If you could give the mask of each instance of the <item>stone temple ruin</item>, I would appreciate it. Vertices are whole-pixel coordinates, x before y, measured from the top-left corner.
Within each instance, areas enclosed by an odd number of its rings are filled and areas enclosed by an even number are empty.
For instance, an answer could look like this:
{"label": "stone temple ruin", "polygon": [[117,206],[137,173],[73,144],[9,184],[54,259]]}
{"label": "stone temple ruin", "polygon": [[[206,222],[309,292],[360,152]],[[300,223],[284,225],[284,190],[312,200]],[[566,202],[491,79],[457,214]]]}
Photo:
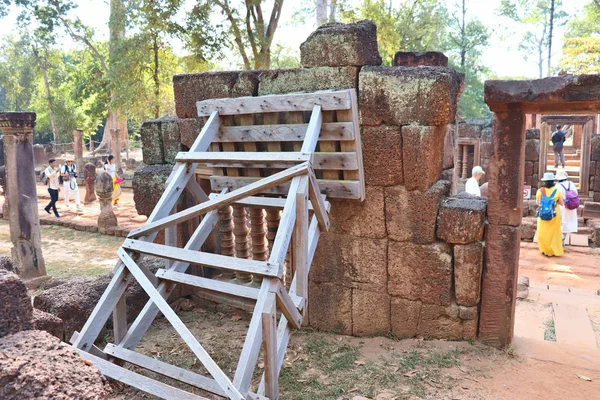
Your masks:
{"label": "stone temple ruin", "polygon": [[[397,54],[391,67],[381,66],[374,23],[363,21],[356,24],[326,24],[315,31],[301,46],[302,69],[216,72],[174,76],[176,116],[146,121],[141,132],[145,167],[134,173],[134,196],[138,213],[149,216],[147,224],[131,232],[119,251],[113,277],[104,280],[87,321],[61,325],[76,352],[105,375],[165,399],[203,398],[121,367],[125,362],[154,371],[223,397],[238,400],[276,398],[278,377],[291,331],[306,326],[356,336],[394,335],[400,338],[422,337],[455,340],[478,340],[497,347],[507,346],[512,341],[522,217],[530,210],[523,202],[523,184],[536,188],[539,175],[547,166],[547,126],[560,119],[579,125],[582,160],[580,186],[588,189],[592,201],[600,191],[596,164],[600,163],[598,136],[590,123],[600,111],[600,79],[595,76],[568,76],[532,81],[487,81],[485,99],[494,114],[493,121],[475,120],[457,121],[457,108],[465,76],[447,67],[447,58],[439,52]],[[206,299],[253,311],[238,366],[232,377],[221,370],[165,301],[183,294],[190,289]],[[210,373],[210,378],[136,353],[135,347],[160,310]],[[459,193],[474,164],[485,167],[488,200]],[[259,387],[251,387],[251,378],[262,346],[266,367]],[[112,314],[113,336],[104,348],[94,346]],[[142,261],[144,254],[169,259],[168,267],[151,268]],[[54,300],[42,294],[33,304],[52,312]],[[14,332],[32,329],[32,322]],[[132,288],[148,298],[130,294]],[[174,293],[175,283],[186,288]],[[105,390],[100,380],[95,389]]]}

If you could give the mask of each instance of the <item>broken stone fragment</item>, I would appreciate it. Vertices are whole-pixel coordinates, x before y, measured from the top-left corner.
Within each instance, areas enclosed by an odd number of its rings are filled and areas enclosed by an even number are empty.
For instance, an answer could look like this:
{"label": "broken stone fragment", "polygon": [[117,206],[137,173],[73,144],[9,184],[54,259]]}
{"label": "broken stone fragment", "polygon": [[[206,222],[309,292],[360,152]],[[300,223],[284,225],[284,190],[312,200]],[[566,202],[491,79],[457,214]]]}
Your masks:
{"label": "broken stone fragment", "polygon": [[172,169],[172,165],[154,165],[141,168],[135,171],[132,184],[134,193],[134,200],[137,213],[140,215],[150,216],[155,206],[165,190],[165,183],[170,174]]}
{"label": "broken stone fragment", "polygon": [[0,269],[0,337],[1,337],[24,330],[32,329],[33,308],[31,302],[27,289],[23,281],[15,274],[4,269]]}
{"label": "broken stone fragment", "polygon": [[316,30],[300,45],[301,59],[302,66],[306,68],[325,66],[335,67],[340,66],[351,66],[380,65],[382,61],[378,51],[377,36],[377,27],[372,21],[365,20],[355,23],[348,24],[334,23],[323,24]]}
{"label": "broken stone fragment", "polygon": [[435,66],[448,67],[448,58],[444,53],[435,51],[415,52],[405,52],[399,51],[395,54],[393,66]]}

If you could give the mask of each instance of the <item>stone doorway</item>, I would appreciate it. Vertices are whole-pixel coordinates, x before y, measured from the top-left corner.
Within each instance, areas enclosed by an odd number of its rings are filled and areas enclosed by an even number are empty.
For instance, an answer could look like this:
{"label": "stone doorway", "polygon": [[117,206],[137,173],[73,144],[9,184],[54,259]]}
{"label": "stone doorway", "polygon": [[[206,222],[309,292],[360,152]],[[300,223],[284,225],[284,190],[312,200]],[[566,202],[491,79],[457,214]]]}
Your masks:
{"label": "stone doorway", "polygon": [[[598,114],[600,110],[600,76],[596,75],[554,77],[530,81],[487,81],[485,85],[485,100],[493,114],[492,152],[488,176],[489,187],[488,226],[486,237],[486,263],[482,283],[481,316],[478,334],[482,340],[496,346],[505,346],[511,343],[514,334],[515,312],[520,249],[525,153],[526,114],[564,114],[583,115]],[[592,158],[598,146],[591,143]],[[589,142],[597,143],[597,137]]]}

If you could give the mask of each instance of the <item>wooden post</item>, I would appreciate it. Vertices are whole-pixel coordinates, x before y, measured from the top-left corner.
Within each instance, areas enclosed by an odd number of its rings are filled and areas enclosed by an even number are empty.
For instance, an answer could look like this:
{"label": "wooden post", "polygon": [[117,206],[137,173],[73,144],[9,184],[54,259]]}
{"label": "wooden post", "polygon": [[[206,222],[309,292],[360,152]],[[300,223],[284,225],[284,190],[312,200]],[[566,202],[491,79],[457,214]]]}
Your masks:
{"label": "wooden post", "polygon": [[296,222],[294,227],[293,248],[293,262],[297,279],[296,284],[296,294],[305,299],[308,298],[308,230],[308,177],[302,177],[296,197]]}
{"label": "wooden post", "polygon": [[265,376],[265,396],[272,400],[278,400],[278,379],[279,373],[277,352],[277,335],[275,293],[269,293],[265,308],[262,313],[263,348],[264,352]]}
{"label": "wooden post", "polygon": [[[250,259],[250,246],[248,242],[248,236],[250,231],[247,224],[247,215],[245,207],[241,206],[233,206],[234,228],[236,256],[236,258]],[[241,272],[237,272],[235,277],[242,282],[250,282],[252,278],[250,275]]]}
{"label": "wooden post", "polygon": [[36,119],[36,113],[18,113],[0,113],[0,128],[3,132],[6,187],[5,198],[8,205],[8,215],[10,231],[10,236],[13,246],[11,251],[13,264],[18,275],[24,280],[39,278],[46,275],[45,261],[42,252],[36,184],[36,178],[34,168],[33,143],[33,131]]}
{"label": "wooden post", "polygon": [[[219,228],[221,247],[221,255],[235,257],[235,239],[233,233],[234,228],[233,219],[233,209],[230,205],[222,208],[218,210],[219,220]],[[230,280],[235,278],[235,273],[223,271],[221,278]]]}

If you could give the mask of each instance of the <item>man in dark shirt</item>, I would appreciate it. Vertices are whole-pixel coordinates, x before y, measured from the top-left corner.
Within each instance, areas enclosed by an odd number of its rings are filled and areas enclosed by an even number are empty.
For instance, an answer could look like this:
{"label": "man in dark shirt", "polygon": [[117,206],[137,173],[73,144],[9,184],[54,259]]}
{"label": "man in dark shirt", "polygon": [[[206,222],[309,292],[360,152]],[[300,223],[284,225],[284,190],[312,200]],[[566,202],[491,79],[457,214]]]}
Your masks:
{"label": "man in dark shirt", "polygon": [[565,168],[564,153],[564,143],[566,140],[566,134],[560,129],[563,128],[559,125],[556,125],[556,131],[551,135],[551,140],[553,144],[554,153],[555,167],[558,168],[559,158],[563,168]]}

